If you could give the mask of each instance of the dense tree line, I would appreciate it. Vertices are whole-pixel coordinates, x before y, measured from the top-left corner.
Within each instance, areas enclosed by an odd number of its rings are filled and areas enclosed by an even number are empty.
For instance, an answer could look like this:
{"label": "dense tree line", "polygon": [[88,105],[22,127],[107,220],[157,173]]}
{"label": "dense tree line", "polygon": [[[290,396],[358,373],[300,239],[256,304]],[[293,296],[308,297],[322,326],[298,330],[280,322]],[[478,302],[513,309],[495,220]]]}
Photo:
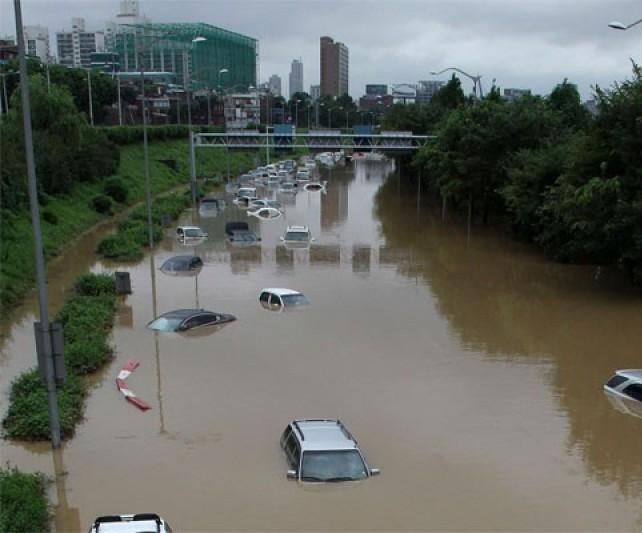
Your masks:
{"label": "dense tree line", "polygon": [[384,123],[385,127],[435,134],[438,138],[414,156],[414,164],[430,188],[452,207],[468,212],[471,217],[487,221],[492,214],[506,217],[517,236],[540,244],[559,261],[617,265],[626,270],[633,281],[642,282],[642,71],[634,65],[632,78],[607,89],[595,88],[598,112],[592,117],[582,105],[576,87],[565,80],[547,97],[526,96],[511,102],[501,99],[496,88],[481,100],[466,99],[454,78],[438,93],[430,104],[392,108]]}
{"label": "dense tree line", "polygon": [[[64,86],[54,83],[49,84],[41,74],[30,75],[30,95],[35,158],[40,192],[53,195],[67,193],[75,183],[90,182],[115,173],[118,167],[119,155],[117,146],[108,139],[105,133],[89,126],[83,114],[79,113],[69,90]],[[0,195],[3,209],[19,210],[27,203],[26,171],[22,109],[19,89],[14,89],[8,114],[4,115],[0,130]]]}

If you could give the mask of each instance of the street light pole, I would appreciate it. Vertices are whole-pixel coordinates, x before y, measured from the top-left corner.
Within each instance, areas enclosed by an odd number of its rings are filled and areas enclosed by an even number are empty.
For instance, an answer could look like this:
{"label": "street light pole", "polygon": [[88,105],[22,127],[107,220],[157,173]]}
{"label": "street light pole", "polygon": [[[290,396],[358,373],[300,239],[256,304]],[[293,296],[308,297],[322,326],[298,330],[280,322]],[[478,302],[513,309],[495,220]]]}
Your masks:
{"label": "street light pole", "polygon": [[609,27],[613,29],[622,30],[627,30],[632,27],[637,25],[638,24],[642,23],[642,19],[641,19],[627,25],[617,21],[614,21],[608,24]]}
{"label": "street light pole", "polygon": [[88,93],[90,122],[92,127],[94,126],[93,104],[92,97],[92,91],[91,78],[90,74],[91,70],[89,68],[87,71]]}
{"label": "street light pole", "polygon": [[39,309],[40,329],[46,333],[41,336],[42,342],[41,349],[44,355],[49,421],[53,449],[60,447],[61,442],[60,425],[51,336],[48,312],[48,298],[46,286],[46,275],[42,243],[35,162],[34,157],[29,88],[20,0],[14,0],[16,31],[17,36],[23,121],[25,142],[25,149],[28,183],[28,188],[34,244],[34,250]]}
{"label": "street light pole", "polygon": [[118,105],[119,121],[119,125],[122,126],[123,124],[122,110],[121,89],[121,84],[120,77],[118,77],[117,80],[117,89]]}
{"label": "street light pole", "polygon": [[429,72],[432,75],[439,75],[445,72],[450,70],[458,72],[472,80],[474,84],[473,89],[474,95],[477,96],[477,87],[479,87],[479,94],[480,98],[483,98],[483,94],[481,82],[481,75],[474,76],[456,67],[448,67],[438,72],[434,71]]}
{"label": "street light pole", "polygon": [[139,44],[138,54],[141,84],[141,99],[143,130],[144,152],[144,167],[145,195],[147,215],[148,231],[148,242],[151,254],[152,253],[154,243],[152,225],[152,209],[151,188],[149,172],[149,159],[146,104],[145,89],[144,58],[144,38],[142,38]]}

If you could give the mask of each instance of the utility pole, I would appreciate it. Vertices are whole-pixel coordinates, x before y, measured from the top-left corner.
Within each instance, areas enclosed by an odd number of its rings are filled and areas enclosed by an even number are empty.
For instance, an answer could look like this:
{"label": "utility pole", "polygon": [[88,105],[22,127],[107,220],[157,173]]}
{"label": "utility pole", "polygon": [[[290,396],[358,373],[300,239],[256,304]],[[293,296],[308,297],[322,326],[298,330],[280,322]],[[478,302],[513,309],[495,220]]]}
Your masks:
{"label": "utility pole", "polygon": [[14,0],[14,5],[18,46],[22,108],[25,143],[25,149],[31,217],[34,242],[34,250],[39,309],[40,327],[44,333],[41,337],[41,348],[43,357],[48,401],[49,422],[53,449],[60,447],[61,441],[59,414],[52,344],[48,311],[48,302],[46,284],[46,275],[42,243],[35,163],[34,157],[29,88],[20,0]]}
{"label": "utility pole", "polygon": [[118,105],[119,121],[119,125],[122,126],[123,124],[122,110],[121,89],[121,85],[120,76],[118,76],[117,81],[117,87]]}

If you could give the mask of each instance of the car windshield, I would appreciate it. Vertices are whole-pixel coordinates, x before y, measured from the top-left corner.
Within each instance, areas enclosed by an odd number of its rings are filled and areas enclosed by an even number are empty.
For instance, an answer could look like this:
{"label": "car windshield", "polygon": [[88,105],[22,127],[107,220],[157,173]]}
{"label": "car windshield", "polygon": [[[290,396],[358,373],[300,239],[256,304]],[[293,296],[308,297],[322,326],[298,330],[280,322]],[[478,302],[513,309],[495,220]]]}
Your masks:
{"label": "car windshield", "polygon": [[291,231],[286,233],[285,238],[286,241],[296,241],[300,242],[307,241],[309,240],[309,236],[307,232],[293,231]]}
{"label": "car windshield", "polygon": [[160,317],[155,320],[149,323],[148,326],[149,329],[160,331],[175,331],[183,320],[180,318],[176,318]]}
{"label": "car windshield", "polygon": [[281,296],[282,301],[286,307],[291,307],[296,306],[305,305],[309,303],[308,299],[302,294],[289,294]]}
{"label": "car windshield", "polygon": [[198,238],[203,236],[203,234],[201,230],[195,229],[186,229],[184,233],[185,237]]}
{"label": "car windshield", "polygon": [[161,266],[161,270],[170,272],[177,271],[185,271],[190,269],[190,259],[176,258],[169,259]]}
{"label": "car windshield", "polygon": [[252,242],[257,240],[257,237],[252,233],[239,232],[235,232],[233,236],[233,239],[239,241]]}
{"label": "car windshield", "polygon": [[355,450],[338,450],[336,451],[307,451],[303,453],[303,458],[301,470],[301,479],[305,481],[333,481],[356,480],[367,478],[367,472],[366,467],[359,453]]}

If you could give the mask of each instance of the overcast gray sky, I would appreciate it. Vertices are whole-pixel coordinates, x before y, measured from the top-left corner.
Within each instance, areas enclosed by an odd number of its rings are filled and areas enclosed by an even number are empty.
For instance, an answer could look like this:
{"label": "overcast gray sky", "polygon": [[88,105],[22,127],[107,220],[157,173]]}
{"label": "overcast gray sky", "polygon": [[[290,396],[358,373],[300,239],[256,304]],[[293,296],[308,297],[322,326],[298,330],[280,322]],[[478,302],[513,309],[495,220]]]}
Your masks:
{"label": "overcast gray sky", "polygon": [[[546,94],[565,77],[578,85],[584,97],[590,96],[592,85],[608,86],[631,75],[630,57],[642,63],[642,24],[623,32],[609,29],[606,23],[617,20],[627,23],[642,18],[642,0],[206,0],[141,0],[141,10],[155,22],[205,22],[257,38],[260,42],[260,70],[262,82],[275,72],[282,77],[285,93],[291,60],[300,57],[304,60],[304,88],[319,81],[319,36],[328,35],[345,43],[350,48],[350,91],[353,98],[363,95],[365,83],[413,83],[421,79],[430,79],[429,71],[455,66],[482,77],[486,89],[495,77],[500,87],[531,88],[535,93]],[[119,9],[119,0],[22,0],[24,24],[40,24],[49,27],[52,47],[56,47],[54,32],[70,28],[72,15],[85,17],[89,30],[101,29],[105,21],[113,19]],[[0,0],[0,36],[16,34],[12,0]],[[470,82],[462,80],[466,89],[472,89]]]}

